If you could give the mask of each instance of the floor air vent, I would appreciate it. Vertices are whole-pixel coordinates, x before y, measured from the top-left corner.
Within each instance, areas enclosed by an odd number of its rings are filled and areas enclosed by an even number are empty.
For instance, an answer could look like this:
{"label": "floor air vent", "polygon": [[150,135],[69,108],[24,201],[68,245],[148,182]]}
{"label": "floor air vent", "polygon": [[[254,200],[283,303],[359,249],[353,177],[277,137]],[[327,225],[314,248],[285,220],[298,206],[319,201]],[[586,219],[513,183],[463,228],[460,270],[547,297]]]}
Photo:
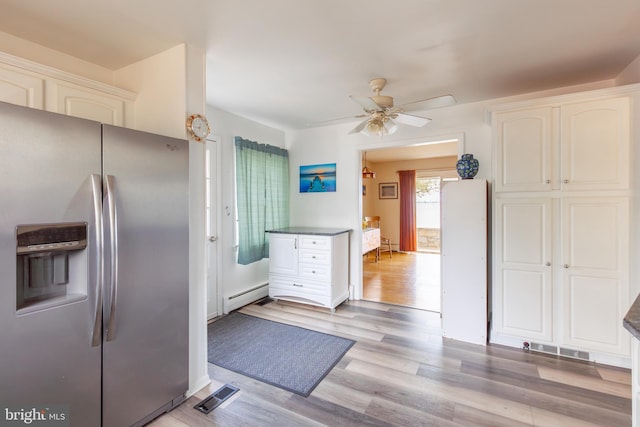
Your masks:
{"label": "floor air vent", "polygon": [[589,352],[581,351],[572,349],[564,348],[560,347],[560,355],[575,358],[586,360],[588,361],[589,359]]}
{"label": "floor air vent", "polygon": [[229,385],[225,385],[209,396],[196,405],[194,408],[206,414],[210,413],[214,409],[224,402],[239,390],[238,388]]}
{"label": "floor air vent", "polygon": [[530,350],[548,353],[556,355],[558,351],[558,347],[554,346],[532,342],[530,344]]}

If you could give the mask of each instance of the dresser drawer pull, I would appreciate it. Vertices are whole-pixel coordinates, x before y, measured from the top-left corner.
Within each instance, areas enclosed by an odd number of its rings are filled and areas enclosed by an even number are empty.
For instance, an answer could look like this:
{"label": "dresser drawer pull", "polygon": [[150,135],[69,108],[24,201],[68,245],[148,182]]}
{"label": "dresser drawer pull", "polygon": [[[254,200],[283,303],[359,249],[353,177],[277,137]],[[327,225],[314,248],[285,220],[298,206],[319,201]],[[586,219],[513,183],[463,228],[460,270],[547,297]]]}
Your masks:
{"label": "dresser drawer pull", "polygon": [[298,287],[304,287],[302,286],[304,285],[300,284],[293,283],[293,286]]}

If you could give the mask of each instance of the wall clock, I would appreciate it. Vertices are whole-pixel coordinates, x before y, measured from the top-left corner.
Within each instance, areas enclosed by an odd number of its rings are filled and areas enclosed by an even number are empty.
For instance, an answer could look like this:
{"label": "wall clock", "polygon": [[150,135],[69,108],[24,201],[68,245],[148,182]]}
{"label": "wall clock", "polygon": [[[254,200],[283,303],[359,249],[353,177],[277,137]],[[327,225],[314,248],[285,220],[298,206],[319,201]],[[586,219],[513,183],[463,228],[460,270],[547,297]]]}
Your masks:
{"label": "wall clock", "polygon": [[199,142],[203,140],[208,136],[211,131],[207,118],[199,114],[193,114],[187,118],[186,124],[187,130],[191,138]]}

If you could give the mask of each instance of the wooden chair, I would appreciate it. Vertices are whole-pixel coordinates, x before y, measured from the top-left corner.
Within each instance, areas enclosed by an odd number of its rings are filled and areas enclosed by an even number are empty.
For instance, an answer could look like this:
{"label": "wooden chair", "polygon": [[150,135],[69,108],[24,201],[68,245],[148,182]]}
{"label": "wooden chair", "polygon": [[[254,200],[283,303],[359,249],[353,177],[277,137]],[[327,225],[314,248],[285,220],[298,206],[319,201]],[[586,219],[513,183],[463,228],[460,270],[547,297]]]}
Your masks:
{"label": "wooden chair", "polygon": [[[389,251],[390,259],[392,258],[392,251],[390,241],[390,239],[382,236],[380,238],[380,245],[378,249],[377,258],[378,260],[380,257],[380,253]],[[365,216],[364,218],[367,227],[374,228],[380,228],[380,216]]]}

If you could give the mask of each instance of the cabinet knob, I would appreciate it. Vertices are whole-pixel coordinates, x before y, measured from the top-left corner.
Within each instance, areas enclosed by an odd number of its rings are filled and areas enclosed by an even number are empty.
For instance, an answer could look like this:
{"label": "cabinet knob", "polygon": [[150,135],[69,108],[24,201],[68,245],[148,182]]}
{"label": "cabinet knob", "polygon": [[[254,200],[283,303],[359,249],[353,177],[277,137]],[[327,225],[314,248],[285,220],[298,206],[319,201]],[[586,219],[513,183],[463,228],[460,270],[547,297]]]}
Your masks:
{"label": "cabinet knob", "polygon": [[563,266],[565,269],[569,268],[569,265],[568,264],[564,264]]}
{"label": "cabinet knob", "polygon": [[566,179],[562,181],[564,184],[568,184],[570,182],[568,181],[570,180]]}
{"label": "cabinet knob", "polygon": [[546,265],[547,266],[551,266],[551,262],[546,262],[545,266]]}
{"label": "cabinet knob", "polygon": [[299,284],[293,283],[293,286],[296,287],[303,287],[303,285]]}
{"label": "cabinet knob", "polygon": [[549,179],[545,180],[546,185],[547,184],[550,184],[552,182],[550,181],[552,180]]}

